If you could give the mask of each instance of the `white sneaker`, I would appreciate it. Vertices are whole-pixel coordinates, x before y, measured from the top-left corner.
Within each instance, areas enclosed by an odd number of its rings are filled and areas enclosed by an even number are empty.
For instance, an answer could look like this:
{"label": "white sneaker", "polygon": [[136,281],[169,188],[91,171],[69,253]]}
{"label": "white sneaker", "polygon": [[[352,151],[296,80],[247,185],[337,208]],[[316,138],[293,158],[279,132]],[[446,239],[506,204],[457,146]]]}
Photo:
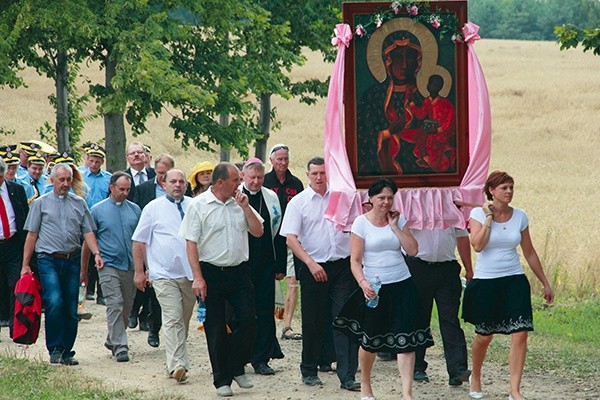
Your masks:
{"label": "white sneaker", "polygon": [[230,386],[229,385],[225,385],[220,387],[217,389],[217,395],[220,397],[229,397],[233,396],[233,391],[232,391]]}
{"label": "white sneaker", "polygon": [[238,376],[234,376],[233,379],[238,384],[240,388],[250,388],[254,387],[250,379],[247,374],[243,374]]}

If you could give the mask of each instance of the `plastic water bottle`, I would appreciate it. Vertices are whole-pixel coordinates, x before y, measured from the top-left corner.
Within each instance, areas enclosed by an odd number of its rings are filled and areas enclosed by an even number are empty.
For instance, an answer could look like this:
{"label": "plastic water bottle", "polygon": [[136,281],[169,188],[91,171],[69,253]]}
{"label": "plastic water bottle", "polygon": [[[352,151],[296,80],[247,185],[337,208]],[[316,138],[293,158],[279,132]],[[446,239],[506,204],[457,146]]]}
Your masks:
{"label": "plastic water bottle", "polygon": [[81,283],[78,294],[78,303],[79,305],[83,305],[86,295],[86,288],[85,283]]}
{"label": "plastic water bottle", "polygon": [[197,320],[199,324],[197,330],[202,331],[204,330],[204,324],[206,317],[206,308],[205,304],[199,296],[198,298],[197,319]]}
{"label": "plastic water bottle", "polygon": [[465,287],[466,289],[467,283],[467,281],[465,277],[461,277],[461,282],[463,290]]}
{"label": "plastic water bottle", "polygon": [[365,300],[365,304],[370,308],[376,308],[378,305],[379,300],[379,296],[378,294],[380,289],[382,285],[379,275],[376,275],[373,279],[369,280],[370,285],[372,289],[376,292],[376,296],[372,297]]}

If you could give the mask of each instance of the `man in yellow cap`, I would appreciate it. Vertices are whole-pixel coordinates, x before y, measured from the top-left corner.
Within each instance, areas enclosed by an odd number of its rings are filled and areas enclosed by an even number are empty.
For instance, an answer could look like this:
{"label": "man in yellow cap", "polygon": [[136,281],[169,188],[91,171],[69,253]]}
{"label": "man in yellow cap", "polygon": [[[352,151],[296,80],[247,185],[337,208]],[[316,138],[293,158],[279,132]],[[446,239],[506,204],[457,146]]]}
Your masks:
{"label": "man in yellow cap", "polygon": [[28,169],[28,160],[29,156],[32,156],[39,152],[41,153],[41,149],[40,145],[34,142],[30,141],[25,141],[18,143],[20,144],[19,155],[20,162],[19,166],[17,170],[17,180],[21,180],[26,179],[29,174]]}
{"label": "man in yellow cap", "polygon": [[24,188],[28,199],[28,203],[30,204],[44,193],[44,189],[46,180],[45,176],[42,175],[46,164],[44,156],[39,152],[28,156],[27,163],[27,175],[20,180],[17,173],[17,180]]}
{"label": "man in yellow cap", "polygon": [[[86,162],[86,166],[82,171],[83,180],[87,185],[90,190],[86,199],[88,206],[91,209],[94,205],[107,198],[109,193],[109,187],[112,174],[102,169],[106,154],[105,149],[101,146],[95,143],[89,142],[85,144],[84,155]],[[90,257],[90,264],[88,270],[88,283],[86,293],[86,300],[94,300],[94,294],[97,289],[97,301],[100,305],[105,302],[98,277],[98,272],[93,264],[94,260]]]}
{"label": "man in yellow cap", "polygon": [[0,158],[3,159],[7,166],[4,177],[5,180],[11,182],[16,182],[16,175],[20,162],[19,156],[17,150],[17,145],[5,145],[0,147]]}

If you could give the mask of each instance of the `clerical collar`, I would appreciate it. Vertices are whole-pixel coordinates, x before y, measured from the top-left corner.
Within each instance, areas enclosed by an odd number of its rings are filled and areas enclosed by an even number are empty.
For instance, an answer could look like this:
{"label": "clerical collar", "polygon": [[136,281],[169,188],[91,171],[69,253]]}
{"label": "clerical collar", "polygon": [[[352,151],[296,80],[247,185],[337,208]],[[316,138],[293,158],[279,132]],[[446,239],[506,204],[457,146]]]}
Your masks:
{"label": "clerical collar", "polygon": [[258,191],[252,191],[246,187],[245,183],[244,185],[244,189],[252,195],[255,195],[260,192],[260,190]]}

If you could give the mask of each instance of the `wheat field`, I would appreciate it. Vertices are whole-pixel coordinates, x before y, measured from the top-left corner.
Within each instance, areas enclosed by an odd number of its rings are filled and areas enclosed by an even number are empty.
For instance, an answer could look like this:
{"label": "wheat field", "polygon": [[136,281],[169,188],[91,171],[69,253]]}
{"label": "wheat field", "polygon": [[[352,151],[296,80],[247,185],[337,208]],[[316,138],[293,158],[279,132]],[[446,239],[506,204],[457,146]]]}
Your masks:
{"label": "wheat field", "polygon": [[[533,240],[555,289],[583,295],[600,292],[600,208],[596,204],[600,174],[600,152],[598,148],[600,131],[600,57],[578,50],[560,51],[557,43],[499,40],[480,40],[475,47],[485,73],[491,98],[493,131],[491,169],[505,170],[514,177],[516,190],[513,205],[525,209],[529,216]],[[273,102],[282,128],[271,135],[268,146],[281,142],[288,144],[291,150],[291,170],[305,181],[304,164],[312,156],[322,154],[325,100],[311,106],[275,98]],[[53,111],[46,98],[55,90],[52,82],[28,69],[22,73],[28,87],[15,90],[4,88],[0,96],[0,126],[17,131],[14,136],[0,138],[0,142],[15,143],[21,140],[35,138],[35,131],[46,121],[53,123]],[[207,153],[192,149],[185,152],[174,138],[166,116],[149,122],[150,133],[137,139],[151,145],[154,156],[166,152],[174,156],[180,168],[187,170],[200,160],[218,161],[218,153]],[[323,62],[319,54],[307,53],[307,64],[293,71],[292,79],[325,78],[330,74],[332,65]],[[97,118],[86,125],[84,140],[97,140],[103,137],[103,121]],[[82,70],[81,74],[93,81],[103,81],[102,73],[93,66]],[[239,157],[234,154],[231,160],[238,161]]]}

